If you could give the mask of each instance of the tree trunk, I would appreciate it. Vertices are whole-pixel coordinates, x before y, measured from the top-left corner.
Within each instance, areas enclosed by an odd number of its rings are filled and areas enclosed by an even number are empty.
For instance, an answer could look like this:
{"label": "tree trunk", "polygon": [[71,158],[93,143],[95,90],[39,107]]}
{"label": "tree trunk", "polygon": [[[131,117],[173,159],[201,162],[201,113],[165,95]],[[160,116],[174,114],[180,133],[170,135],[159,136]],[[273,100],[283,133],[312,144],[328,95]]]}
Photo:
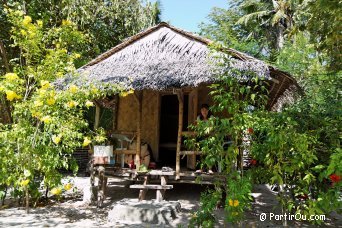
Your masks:
{"label": "tree trunk", "polygon": [[[6,116],[7,116],[5,120],[3,120],[3,122],[8,123],[12,123],[12,119],[10,105],[8,101],[7,103],[5,96],[2,97],[4,98],[0,98],[0,106],[4,106],[3,107],[4,111]],[[4,64],[6,72],[10,72],[10,68],[6,50],[2,40],[0,40],[0,52],[3,64]],[[1,110],[1,107],[0,108]]]}
{"label": "tree trunk", "polygon": [[25,187],[26,199],[26,212],[28,215],[29,211],[29,197],[28,186]]}
{"label": "tree trunk", "polygon": [[9,187],[5,186],[4,195],[1,200],[1,206],[5,205],[4,204],[7,193],[8,188]]}
{"label": "tree trunk", "polygon": [[[12,123],[13,121],[11,113],[11,110],[9,102],[7,101],[5,95],[4,95],[0,97],[0,111],[4,113],[4,118],[2,120],[3,123]],[[1,117],[0,120],[1,122]]]}
{"label": "tree trunk", "polygon": [[277,31],[276,44],[277,51],[280,51],[284,46],[284,32],[285,30],[283,25],[279,23],[278,22],[276,33]]}
{"label": "tree trunk", "polygon": [[7,53],[3,43],[4,42],[0,40],[0,53],[3,61],[4,67],[5,65],[6,72],[10,72],[9,61],[8,63]]}

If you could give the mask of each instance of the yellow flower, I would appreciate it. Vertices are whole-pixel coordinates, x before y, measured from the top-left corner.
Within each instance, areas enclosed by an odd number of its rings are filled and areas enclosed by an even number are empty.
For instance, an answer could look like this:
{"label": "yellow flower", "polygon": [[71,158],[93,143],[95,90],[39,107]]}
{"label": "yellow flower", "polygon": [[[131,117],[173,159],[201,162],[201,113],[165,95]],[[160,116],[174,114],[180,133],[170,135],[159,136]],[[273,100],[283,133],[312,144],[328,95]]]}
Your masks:
{"label": "yellow flower", "polygon": [[43,97],[46,93],[47,91],[44,89],[42,88],[38,90],[39,96]]}
{"label": "yellow flower", "polygon": [[41,84],[41,88],[44,90],[50,87],[51,86],[49,82],[45,80],[43,80],[39,83]]}
{"label": "yellow flower", "polygon": [[18,95],[17,96],[16,92],[9,90],[6,91],[7,100],[12,101],[15,99],[18,99],[22,97]]}
{"label": "yellow flower", "polygon": [[57,188],[53,188],[51,191],[52,194],[55,195],[60,195],[62,193],[62,189],[59,187]]}
{"label": "yellow flower", "polygon": [[43,105],[43,102],[38,100],[36,101],[34,101],[34,105],[35,107],[39,107]]}
{"label": "yellow flower", "polygon": [[71,108],[75,107],[77,104],[75,101],[69,101],[67,104],[68,107]]}
{"label": "yellow flower", "polygon": [[50,116],[45,116],[43,117],[42,117],[41,121],[45,123],[46,124],[52,123],[51,122],[52,120]]}
{"label": "yellow flower", "polygon": [[25,16],[22,22],[24,25],[27,25],[31,23],[32,22],[32,18],[29,16]]}
{"label": "yellow flower", "polygon": [[91,142],[91,140],[87,137],[85,137],[82,145],[84,147],[88,146]]}
{"label": "yellow flower", "polygon": [[62,25],[72,25],[72,22],[68,20],[62,20]]}
{"label": "yellow flower", "polygon": [[22,180],[20,183],[20,185],[24,187],[28,185],[30,181],[31,180],[25,179],[27,180]]}
{"label": "yellow flower", "polygon": [[41,117],[41,113],[40,112],[32,111],[32,116],[35,117],[40,118]]}
{"label": "yellow flower", "polygon": [[64,185],[64,189],[67,191],[71,189],[72,188],[72,184],[70,183],[68,183]]}
{"label": "yellow flower", "polygon": [[100,91],[95,87],[93,86],[91,90],[92,95],[93,94],[96,94]]}
{"label": "yellow flower", "polygon": [[10,81],[14,81],[19,79],[18,75],[15,73],[7,73],[5,76],[6,80]]}
{"label": "yellow flower", "polygon": [[22,29],[21,31],[20,29],[20,33],[24,36],[28,35],[27,34],[27,32],[26,31]]}
{"label": "yellow flower", "polygon": [[51,97],[55,97],[56,95],[55,91],[53,90],[51,91],[49,92],[51,93],[49,93]]}
{"label": "yellow flower", "polygon": [[125,97],[130,94],[134,93],[134,90],[130,89],[132,90],[122,92],[120,95],[123,97]]}
{"label": "yellow flower", "polygon": [[54,105],[55,103],[55,99],[53,98],[48,98],[50,99],[46,99],[48,100],[46,101],[48,105]]}
{"label": "yellow flower", "polygon": [[76,93],[78,89],[78,87],[74,85],[72,85],[69,87],[69,91],[72,93]]}
{"label": "yellow flower", "polygon": [[77,59],[81,57],[81,55],[77,53],[76,55],[75,53],[75,58]]}
{"label": "yellow flower", "polygon": [[63,72],[57,72],[56,74],[57,78],[59,78],[63,76]]}
{"label": "yellow flower", "polygon": [[123,92],[121,93],[120,94],[121,97],[125,97],[129,94],[127,92]]}
{"label": "yellow flower", "polygon": [[235,200],[229,199],[229,206],[236,207],[239,205],[239,201],[237,200]]}
{"label": "yellow flower", "polygon": [[88,101],[85,103],[86,107],[90,107],[95,105],[94,104],[92,101]]}
{"label": "yellow flower", "polygon": [[39,20],[37,20],[37,25],[40,27],[44,26],[43,25],[43,21]]}
{"label": "yellow flower", "polygon": [[34,31],[34,27],[33,24],[31,28],[31,25],[28,31],[29,35],[31,38],[35,36],[36,34],[35,29]]}
{"label": "yellow flower", "polygon": [[107,138],[101,135],[99,135],[95,137],[95,141],[100,142],[104,142],[106,139]]}
{"label": "yellow flower", "polygon": [[61,137],[59,134],[58,136],[54,135],[53,137],[52,135],[52,141],[56,144],[57,144],[61,141]]}

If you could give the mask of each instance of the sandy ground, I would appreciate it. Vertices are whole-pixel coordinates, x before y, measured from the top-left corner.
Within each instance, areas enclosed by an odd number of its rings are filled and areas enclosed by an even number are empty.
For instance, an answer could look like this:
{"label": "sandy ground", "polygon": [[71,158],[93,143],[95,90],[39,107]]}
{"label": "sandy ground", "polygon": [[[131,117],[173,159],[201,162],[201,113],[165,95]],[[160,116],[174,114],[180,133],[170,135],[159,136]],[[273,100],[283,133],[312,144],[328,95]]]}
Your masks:
{"label": "sandy ground", "polygon": [[[39,207],[30,209],[30,213],[27,215],[23,208],[17,208],[14,204],[0,210],[0,227],[187,227],[191,214],[199,208],[199,203],[200,193],[205,190],[208,186],[195,185],[191,184],[175,184],[173,190],[167,192],[167,200],[180,202],[182,208],[176,219],[169,226],[159,226],[146,224],[118,223],[107,223],[107,216],[108,212],[111,208],[111,204],[124,198],[130,198],[134,199],[138,197],[138,190],[126,188],[129,182],[118,179],[109,179],[109,186],[107,196],[103,208],[96,208],[96,206],[85,205],[82,201],[82,195],[83,189],[89,182],[89,177],[77,177],[73,179],[77,191],[68,195],[62,202],[55,202],[43,207]],[[242,222],[239,227],[282,227],[282,222],[274,219],[270,220],[268,213],[281,214],[275,197],[275,193],[269,190],[269,186],[259,185],[253,189],[253,196],[255,200],[252,204],[252,209],[245,214],[245,218]],[[342,227],[342,220],[341,215],[334,214],[329,216],[322,227]],[[216,214],[219,221],[217,227],[232,227],[232,225],[224,222],[224,213],[222,209],[218,209]],[[316,227],[308,223],[289,221],[289,226],[294,227]],[[156,198],[153,190],[147,193],[147,200]],[[265,221],[260,221],[259,217],[261,213],[266,213],[268,216]]]}

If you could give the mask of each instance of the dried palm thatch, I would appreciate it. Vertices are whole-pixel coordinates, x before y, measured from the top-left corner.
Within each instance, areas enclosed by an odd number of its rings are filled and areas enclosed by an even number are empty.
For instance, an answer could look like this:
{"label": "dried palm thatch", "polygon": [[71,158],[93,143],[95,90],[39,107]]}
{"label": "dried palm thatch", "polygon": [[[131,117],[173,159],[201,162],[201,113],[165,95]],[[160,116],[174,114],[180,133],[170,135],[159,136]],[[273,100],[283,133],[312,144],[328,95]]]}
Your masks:
{"label": "dried palm thatch", "polygon": [[196,87],[202,83],[209,83],[215,81],[217,73],[226,70],[222,65],[217,64],[220,58],[215,58],[219,55],[224,55],[229,54],[232,58],[230,66],[245,72],[247,76],[251,71],[262,77],[266,77],[272,81],[271,92],[270,107],[277,102],[279,97],[288,89],[299,88],[296,82],[291,76],[272,67],[259,60],[230,48],[224,49],[219,53],[213,53],[209,46],[212,41],[174,27],[168,24],[163,22],[140,33],[127,39],[123,42],[115,47],[99,56],[78,70],[82,79],[82,84],[88,85],[98,83],[96,82],[118,84],[127,89],[142,90],[146,89],[159,90],[163,90],[171,88],[190,87]]}

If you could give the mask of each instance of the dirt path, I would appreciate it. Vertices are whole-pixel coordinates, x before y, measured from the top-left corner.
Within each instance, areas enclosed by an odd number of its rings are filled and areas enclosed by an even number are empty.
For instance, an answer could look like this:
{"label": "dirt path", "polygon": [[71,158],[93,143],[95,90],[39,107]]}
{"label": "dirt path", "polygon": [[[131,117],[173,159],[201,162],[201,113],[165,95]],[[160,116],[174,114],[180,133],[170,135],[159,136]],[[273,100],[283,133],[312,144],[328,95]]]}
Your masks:
{"label": "dirt path", "polygon": [[[30,214],[26,214],[23,208],[12,207],[0,210],[0,227],[156,227],[146,224],[133,224],[107,223],[107,214],[110,209],[111,204],[123,198],[137,198],[138,194],[138,190],[125,187],[128,183],[118,179],[110,179],[107,197],[103,208],[99,209],[94,206],[88,206],[83,204],[81,194],[84,188],[89,182],[89,178],[78,177],[73,180],[78,191],[69,196],[69,200],[62,202],[58,202],[48,206],[30,209]],[[242,227],[282,227],[281,221],[272,220],[260,221],[258,216],[262,213],[269,213],[280,214],[279,207],[274,193],[265,185],[257,185],[253,191],[253,196],[255,200],[250,211],[246,212],[246,217],[242,223]],[[204,191],[207,186],[194,185],[188,184],[175,184],[173,190],[167,192],[167,200],[181,202],[182,211],[169,227],[187,227],[191,214],[199,208],[199,200],[201,191]],[[341,215],[336,215],[327,221],[324,227],[342,227],[341,219]],[[220,219],[218,227],[225,227],[230,226],[224,223],[224,211],[221,209],[215,212]],[[311,224],[301,223],[291,221],[288,225],[298,227],[302,226],[313,227]],[[155,193],[152,191],[147,194],[147,200],[155,198]]]}

